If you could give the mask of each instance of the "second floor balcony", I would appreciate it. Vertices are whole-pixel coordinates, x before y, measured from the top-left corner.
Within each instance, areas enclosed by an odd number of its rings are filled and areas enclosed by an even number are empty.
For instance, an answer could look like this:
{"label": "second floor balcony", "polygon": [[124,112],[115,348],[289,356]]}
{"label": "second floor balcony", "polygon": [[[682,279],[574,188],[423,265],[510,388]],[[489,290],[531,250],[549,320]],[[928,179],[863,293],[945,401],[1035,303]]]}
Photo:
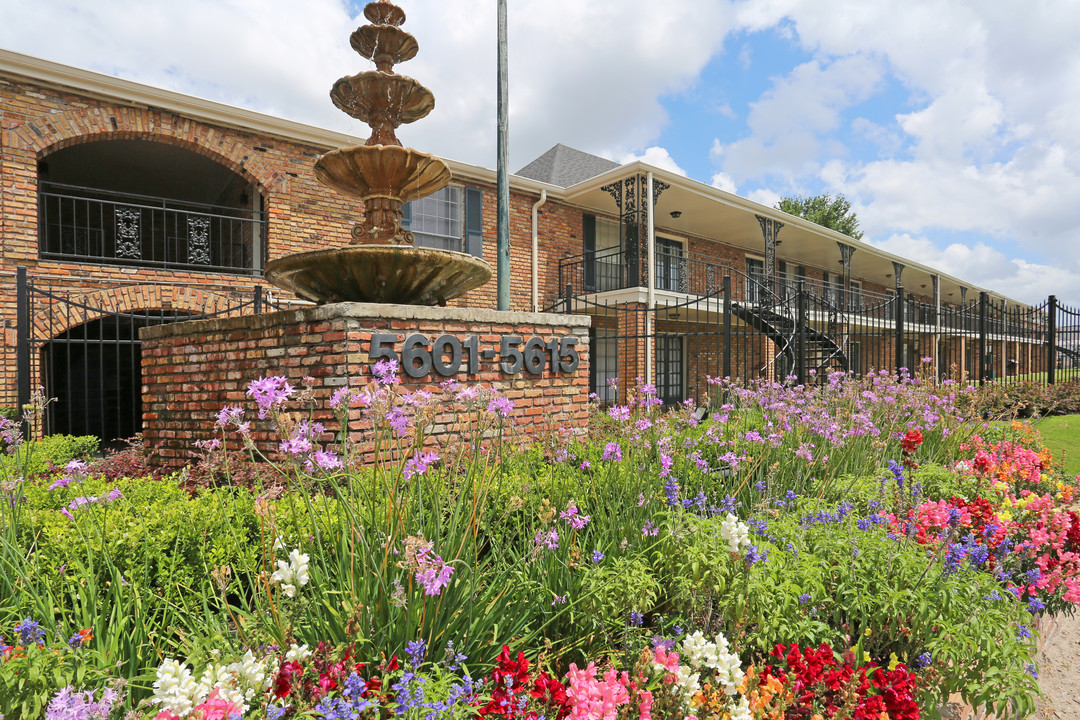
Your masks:
{"label": "second floor balcony", "polygon": [[238,274],[261,274],[266,255],[265,224],[262,212],[237,208],[62,184],[42,182],[39,187],[39,252],[42,259],[88,263],[152,267]]}

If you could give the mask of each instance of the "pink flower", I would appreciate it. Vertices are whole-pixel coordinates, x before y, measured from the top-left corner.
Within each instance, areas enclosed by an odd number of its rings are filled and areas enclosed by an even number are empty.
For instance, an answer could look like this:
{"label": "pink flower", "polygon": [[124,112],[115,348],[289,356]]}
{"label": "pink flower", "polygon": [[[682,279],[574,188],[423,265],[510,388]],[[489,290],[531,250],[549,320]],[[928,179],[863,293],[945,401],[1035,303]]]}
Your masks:
{"label": "pink flower", "polygon": [[219,697],[219,691],[216,687],[204,702],[194,707],[192,713],[192,717],[198,720],[230,720],[231,715],[239,717],[242,713],[242,707]]}

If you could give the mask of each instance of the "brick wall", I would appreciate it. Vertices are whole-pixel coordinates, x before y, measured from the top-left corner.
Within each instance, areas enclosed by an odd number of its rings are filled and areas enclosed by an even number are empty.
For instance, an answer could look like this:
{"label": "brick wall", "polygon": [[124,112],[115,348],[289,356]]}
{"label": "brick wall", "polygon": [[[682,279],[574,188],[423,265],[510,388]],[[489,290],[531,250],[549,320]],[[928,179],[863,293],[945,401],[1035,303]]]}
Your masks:
{"label": "brick wall", "polygon": [[[574,372],[554,372],[547,366],[542,374],[503,375],[494,361],[481,361],[478,374],[454,376],[457,381],[495,386],[516,403],[514,432],[527,435],[585,428],[588,416],[588,318],[581,316],[351,304],[337,304],[252,316],[179,323],[143,329],[144,435],[149,446],[159,448],[159,462],[173,468],[191,460],[194,440],[214,436],[214,423],[220,408],[228,403],[246,408],[251,419],[253,404],[244,392],[249,382],[265,375],[283,376],[298,387],[309,377],[313,390],[315,419],[327,425],[327,441],[338,428],[328,404],[331,394],[343,384],[360,390],[369,380],[371,333],[392,333],[402,339],[409,334],[478,336],[481,349],[497,346],[502,336],[574,337],[582,361]],[[432,374],[422,379],[404,379],[403,388],[438,392],[443,376]],[[262,450],[273,453],[278,440],[269,436],[266,422],[254,422],[253,437]],[[350,421],[350,434],[363,450],[371,450],[358,410]],[[448,407],[435,418],[437,438],[453,431],[453,413]]]}

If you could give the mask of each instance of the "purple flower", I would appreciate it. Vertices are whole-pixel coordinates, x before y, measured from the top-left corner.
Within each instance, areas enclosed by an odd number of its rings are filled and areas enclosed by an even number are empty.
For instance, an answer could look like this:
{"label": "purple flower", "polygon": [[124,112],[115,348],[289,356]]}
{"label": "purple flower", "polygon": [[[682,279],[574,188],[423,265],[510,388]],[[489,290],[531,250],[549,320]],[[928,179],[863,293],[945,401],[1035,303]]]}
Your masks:
{"label": "purple flower", "polygon": [[676,639],[667,639],[660,636],[654,636],[651,641],[652,647],[656,650],[663,649],[667,652],[671,652],[674,648],[676,644]]}
{"label": "purple flower", "polygon": [[541,530],[537,532],[534,538],[534,543],[539,546],[542,545],[552,550],[559,548],[559,537],[557,529],[553,527],[547,532]]}
{"label": "purple flower", "polygon": [[402,379],[397,375],[398,369],[398,365],[396,359],[384,359],[377,362],[371,366],[371,372],[376,381],[381,384],[387,385],[400,383]]}
{"label": "purple flower", "polygon": [[559,604],[566,604],[568,596],[566,595],[554,595],[554,598],[552,602],[552,606]]}
{"label": "purple flower", "polygon": [[658,535],[660,529],[654,525],[651,521],[647,521],[642,529],[642,535],[645,537]]}
{"label": "purple flower", "polygon": [[413,668],[417,668],[422,664],[425,653],[425,640],[409,641],[406,646],[406,653]]}
{"label": "purple flower", "polygon": [[274,376],[267,376],[251,382],[248,386],[247,392],[255,401],[259,409],[259,418],[264,419],[268,413],[275,411],[280,408],[290,395],[294,392],[294,388],[290,385],[284,377]]}
{"label": "purple flower", "polygon": [[673,463],[673,458],[665,453],[661,452],[660,458],[661,466],[660,478],[667,478],[671,471]]}
{"label": "purple flower", "polygon": [[629,619],[631,625],[638,627],[642,626],[644,621],[642,614],[634,610],[630,610]]}
{"label": "purple flower", "polygon": [[611,418],[619,422],[624,422],[628,420],[630,415],[630,408],[626,406],[620,406],[616,405],[609,409],[608,413]]}
{"label": "purple flower", "polygon": [[423,453],[416,451],[413,456],[406,463],[403,473],[405,479],[410,479],[416,476],[425,474],[431,465],[435,464],[439,459],[439,454],[435,451],[431,451]]}
{"label": "purple flower", "polygon": [[514,402],[508,398],[501,396],[495,396],[490,399],[487,408],[487,412],[506,418],[511,415],[515,407]]}
{"label": "purple flower", "polygon": [[313,456],[314,464],[323,470],[327,471],[342,468],[342,462],[332,450],[320,450],[315,451]]}
{"label": "purple flower", "polygon": [[598,549],[594,549],[593,553],[591,558],[593,563],[598,564],[604,559],[605,555]]}
{"label": "purple flower", "polygon": [[440,556],[433,556],[429,549],[424,548],[417,552],[418,569],[415,576],[416,581],[423,587],[426,595],[431,596],[438,596],[449,583],[454,570],[452,566],[444,562]]}
{"label": "purple flower", "polygon": [[1017,639],[1027,638],[1031,638],[1031,633],[1030,629],[1023,625],[1018,625],[1017,630]]}
{"label": "purple flower", "polygon": [[1045,604],[1038,597],[1031,597],[1027,604],[1028,611],[1033,615],[1045,609]]}
{"label": "purple flower", "polygon": [[45,632],[41,627],[39,623],[27,617],[19,624],[15,626],[14,630],[18,633],[20,644],[25,646],[40,642],[44,638]]}
{"label": "purple flower", "polygon": [[94,691],[75,692],[73,687],[69,685],[58,691],[47,707],[45,716],[47,720],[65,720],[69,718],[83,720],[102,720],[110,715],[119,698],[117,691],[111,688],[106,688],[103,692],[100,700],[94,701]]}
{"label": "purple flower", "polygon": [[915,663],[917,667],[922,668],[927,667],[933,663],[932,656],[930,652],[924,652],[917,656]]}
{"label": "purple flower", "polygon": [[673,478],[669,478],[665,485],[665,493],[667,500],[668,507],[673,507],[679,504],[679,486],[677,481]]}
{"label": "purple flower", "polygon": [[567,510],[560,513],[560,518],[565,520],[570,527],[575,530],[582,530],[589,522],[592,516],[580,515],[578,509],[572,500],[568,505]]}
{"label": "purple flower", "polygon": [[216,425],[225,428],[231,424],[238,425],[243,421],[244,413],[242,409],[236,406],[227,405],[222,407],[218,414]]}
{"label": "purple flower", "polygon": [[405,413],[399,408],[394,407],[384,416],[386,420],[393,432],[395,437],[403,437],[407,431],[409,424],[409,419]]}
{"label": "purple flower", "polygon": [[342,386],[335,390],[329,401],[329,406],[334,409],[348,406],[351,402],[353,398],[352,392],[350,388],[346,386]]}
{"label": "purple flower", "polygon": [[603,460],[607,460],[622,461],[622,452],[620,444],[613,441],[606,444],[602,457]]}
{"label": "purple flower", "polygon": [[583,470],[587,469],[591,467],[591,463],[587,460],[583,460],[580,465],[580,469]]}
{"label": "purple flower", "polygon": [[806,604],[812,600],[812,596],[809,594],[803,594],[798,596],[798,602],[801,604]]}
{"label": "purple flower", "polygon": [[768,560],[769,554],[768,550],[760,551],[756,545],[751,544],[747,549],[745,556],[746,561],[748,566],[751,567],[759,562],[765,562]]}

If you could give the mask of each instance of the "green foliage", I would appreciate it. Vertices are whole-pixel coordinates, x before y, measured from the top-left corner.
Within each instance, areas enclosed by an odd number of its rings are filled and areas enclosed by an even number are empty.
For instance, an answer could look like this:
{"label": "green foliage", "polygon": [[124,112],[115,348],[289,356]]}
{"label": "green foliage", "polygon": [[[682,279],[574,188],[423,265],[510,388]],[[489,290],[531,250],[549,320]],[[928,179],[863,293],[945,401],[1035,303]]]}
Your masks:
{"label": "green foliage", "polygon": [[859,223],[849,201],[841,194],[834,195],[825,194],[809,197],[795,196],[782,198],[775,207],[789,214],[802,217],[815,223],[849,236],[857,240],[862,238],[863,234],[858,228]]}
{"label": "green foliage", "polygon": [[8,718],[43,718],[45,709],[58,690],[69,685],[82,689],[103,688],[109,680],[116,680],[115,668],[101,653],[91,650],[70,648],[62,639],[57,638],[53,644],[42,646],[35,644],[25,647],[11,648],[0,662],[0,716]]}
{"label": "green foliage", "polygon": [[98,451],[99,439],[95,436],[51,435],[41,439],[27,442],[5,455],[0,456],[0,475],[5,477],[20,476],[28,478],[46,474],[55,469],[60,469],[73,459],[86,459]]}

